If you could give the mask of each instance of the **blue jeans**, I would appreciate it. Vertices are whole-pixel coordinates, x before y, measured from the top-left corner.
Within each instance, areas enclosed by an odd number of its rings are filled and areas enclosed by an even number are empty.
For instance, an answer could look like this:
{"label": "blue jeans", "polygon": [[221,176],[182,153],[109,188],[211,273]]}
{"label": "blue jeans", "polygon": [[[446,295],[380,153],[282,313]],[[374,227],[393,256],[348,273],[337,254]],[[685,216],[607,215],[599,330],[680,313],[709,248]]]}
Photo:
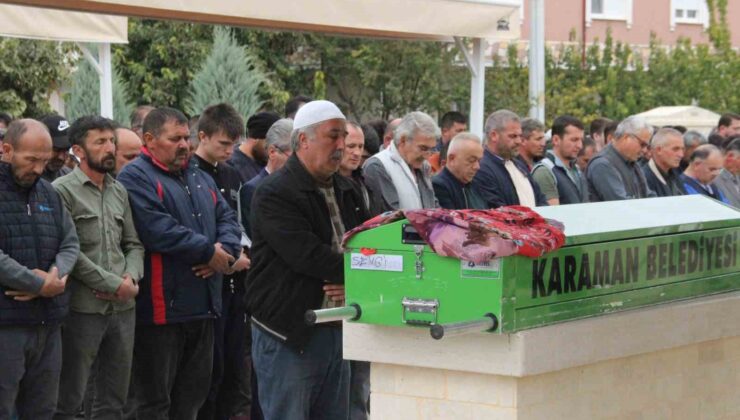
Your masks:
{"label": "blue jeans", "polygon": [[265,420],[280,420],[284,419],[299,420],[319,419],[326,420],[346,420],[348,416],[349,388],[349,363],[342,358],[342,328],[328,327],[317,327],[301,354],[253,325],[252,330],[252,355],[259,391],[259,401]]}

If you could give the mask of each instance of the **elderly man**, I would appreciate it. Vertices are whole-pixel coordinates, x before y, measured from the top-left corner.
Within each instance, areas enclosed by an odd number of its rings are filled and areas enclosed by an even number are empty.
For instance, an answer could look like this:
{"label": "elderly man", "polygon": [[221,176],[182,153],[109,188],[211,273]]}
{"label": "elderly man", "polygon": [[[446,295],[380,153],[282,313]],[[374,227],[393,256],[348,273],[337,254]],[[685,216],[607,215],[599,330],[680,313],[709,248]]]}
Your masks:
{"label": "elderly man", "polygon": [[124,166],[132,162],[140,154],[143,143],[140,137],[132,130],[120,127],[115,130],[116,138],[116,150],[115,155],[116,161],[115,174],[120,173]]}
{"label": "elderly man", "polygon": [[407,210],[438,207],[431,182],[431,168],[426,159],[431,155],[440,131],[433,119],[425,113],[416,111],[405,115],[395,130],[393,142],[384,150],[367,160],[363,169],[367,187],[374,195],[370,200],[377,200],[382,211],[402,209]]}
{"label": "elderly man", "polygon": [[36,120],[21,119],[10,123],[3,146],[3,160],[0,164],[0,344],[0,419],[11,419],[16,409],[20,420],[51,419],[56,408],[62,357],[61,324],[67,314],[69,305],[69,293],[65,293],[67,275],[72,269],[79,254],[79,244],[74,225],[58,194],[48,182],[40,178],[46,163],[52,157],[52,140],[46,127]]}
{"label": "elderly man", "polygon": [[718,186],[714,182],[719,175],[723,167],[723,157],[720,149],[713,145],[707,144],[698,147],[692,154],[689,160],[689,166],[680,177],[683,187],[687,194],[701,194],[729,204],[729,200],[725,196]]}
{"label": "elderly man", "polygon": [[481,140],[478,136],[468,132],[463,132],[454,137],[448,146],[448,157],[447,164],[442,171],[433,177],[432,182],[435,194],[439,202],[440,207],[448,209],[488,209],[484,201],[472,187],[472,180],[480,168],[480,162],[483,156],[483,148]]}
{"label": "elderly man", "polygon": [[485,202],[488,208],[496,208],[508,205],[521,205],[531,207],[547,205],[546,199],[532,179],[526,167],[514,160],[521,142],[522,129],[519,117],[514,113],[508,110],[500,110],[491,114],[487,119],[485,125],[486,139],[484,153],[480,169],[473,179],[473,187]]}
{"label": "elderly man", "polygon": [[622,200],[654,197],[655,193],[649,188],[643,172],[636,163],[641,156],[644,149],[648,148],[654,129],[642,117],[632,116],[622,121],[618,126],[615,132],[615,139],[593,158],[588,166],[587,176],[590,199],[591,202]]}
{"label": "elderly man", "polygon": [[280,118],[278,114],[270,112],[260,112],[250,117],[246,122],[247,136],[240,144],[235,147],[232,155],[228,162],[231,165],[240,173],[242,183],[247,182],[259,173],[266,164],[268,158],[265,146],[265,141],[266,134],[270,127]]}
{"label": "elderly man", "polygon": [[731,205],[740,209],[740,136],[736,136],[725,146],[724,153],[724,166],[722,171],[715,181],[715,183],[725,195]]}
{"label": "elderly man", "polygon": [[145,269],[137,299],[137,322],[135,335],[134,378],[138,406],[137,417],[149,419],[175,418],[194,419],[208,394],[213,360],[214,332],[214,319],[221,315],[222,274],[234,271],[233,263],[241,256],[240,231],[236,215],[219,191],[213,179],[187,159],[189,131],[187,118],[179,111],[171,108],[158,108],[148,113],[143,126],[145,146],[140,157],[123,169],[117,178],[128,190],[136,228],[145,249]]}
{"label": "elderly man", "polygon": [[83,400],[84,392],[95,360],[105,379],[95,381],[95,400],[93,418],[120,418],[128,391],[133,355],[135,320],[134,299],[138,292],[138,282],[143,274],[144,249],[136,232],[126,189],[114,179],[116,140],[113,121],[99,116],[84,116],[75,121],[68,130],[74,153],[81,163],[71,173],[55,180],[53,184],[74,220],[81,245],[80,256],[70,277],[72,293],[71,300],[71,314],[65,324],[63,339],[63,362],[60,383],[61,390],[55,419],[74,419]]}
{"label": "elderly man", "polygon": [[247,312],[251,314],[253,339],[252,354],[259,391],[259,401],[266,420],[289,419],[327,419],[346,420],[348,415],[349,366],[342,358],[342,324],[313,327],[306,326],[303,316],[307,310],[338,306],[343,298],[344,273],[341,240],[344,232],[357,226],[369,217],[359,194],[348,180],[337,173],[345,146],[346,118],[332,102],[319,100],[305,104],[296,114],[291,140],[294,153],[281,170],[266,178],[254,193],[251,215],[253,241],[252,252],[252,267],[248,275],[246,292]]}
{"label": "elderly man", "polygon": [[535,164],[545,157],[545,126],[538,120],[531,118],[526,118],[521,121],[522,133],[522,143],[518,150],[518,155],[515,159],[522,163],[531,172],[534,168]]}
{"label": "elderly man", "polygon": [[686,132],[683,136],[684,144],[684,156],[679,167],[679,172],[683,172],[687,168],[689,164],[689,159],[695,149],[704,144],[709,143],[706,137],[700,133],[696,131],[691,130]]}
{"label": "elderly man", "polygon": [[553,148],[542,161],[536,165],[532,173],[533,179],[539,186],[546,198],[549,205],[574,204],[588,202],[588,189],[585,177],[576,163],[578,155],[583,146],[584,126],[580,120],[570,116],[559,116],[554,121],[552,127],[552,140]]}
{"label": "elderly man", "polygon": [[284,118],[277,121],[271,126],[266,135],[266,147],[268,158],[267,165],[257,175],[247,182],[243,184],[240,194],[241,206],[241,221],[248,235],[251,237],[251,230],[249,222],[253,196],[256,189],[263,179],[281,169],[293,153],[290,141],[293,125],[293,119]]}
{"label": "elderly man", "polygon": [[648,186],[659,197],[682,195],[684,194],[682,183],[679,178],[680,174],[678,168],[684,155],[684,142],[680,132],[672,128],[661,128],[656,132],[651,141],[652,158],[642,167]]}

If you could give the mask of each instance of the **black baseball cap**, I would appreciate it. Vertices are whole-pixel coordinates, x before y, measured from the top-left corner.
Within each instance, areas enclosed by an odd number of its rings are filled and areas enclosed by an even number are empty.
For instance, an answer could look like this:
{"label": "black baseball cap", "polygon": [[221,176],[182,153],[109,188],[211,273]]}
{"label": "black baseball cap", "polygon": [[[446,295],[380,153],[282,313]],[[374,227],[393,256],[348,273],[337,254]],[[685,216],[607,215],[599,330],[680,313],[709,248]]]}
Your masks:
{"label": "black baseball cap", "polygon": [[41,120],[47,127],[52,138],[54,149],[68,149],[72,146],[69,141],[68,134],[70,125],[66,118],[58,115],[48,115]]}

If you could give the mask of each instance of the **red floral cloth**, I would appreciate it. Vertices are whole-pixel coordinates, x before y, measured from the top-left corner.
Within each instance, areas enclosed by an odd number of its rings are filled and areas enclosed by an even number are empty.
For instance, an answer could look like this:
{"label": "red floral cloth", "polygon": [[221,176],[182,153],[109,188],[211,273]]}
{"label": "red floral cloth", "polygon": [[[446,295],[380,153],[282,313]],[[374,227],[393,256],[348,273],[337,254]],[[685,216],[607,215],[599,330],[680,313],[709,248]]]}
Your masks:
{"label": "red floral cloth", "polygon": [[419,234],[437,254],[456,258],[481,264],[496,257],[503,257],[516,254],[531,257],[537,257],[561,247],[565,242],[562,223],[551,219],[545,219],[528,207],[520,206],[507,206],[492,210],[463,210],[429,209],[386,212],[369,220],[345,234],[342,242],[343,248],[349,239],[359,232],[367,230],[405,218],[413,225]]}

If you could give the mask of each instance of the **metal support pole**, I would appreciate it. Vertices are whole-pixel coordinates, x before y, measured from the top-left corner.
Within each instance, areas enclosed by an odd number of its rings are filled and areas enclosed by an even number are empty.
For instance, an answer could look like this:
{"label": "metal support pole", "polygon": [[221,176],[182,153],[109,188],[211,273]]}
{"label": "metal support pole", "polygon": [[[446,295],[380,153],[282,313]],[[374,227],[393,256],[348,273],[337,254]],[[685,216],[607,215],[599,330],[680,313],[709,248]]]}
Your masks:
{"label": "metal support pole", "polygon": [[314,325],[318,323],[322,323],[346,320],[356,320],[360,318],[362,312],[358,304],[351,304],[348,306],[335,308],[315,310],[308,310],[305,314],[304,318],[307,325]]}
{"label": "metal support pole", "polygon": [[480,136],[483,138],[484,120],[485,82],[485,52],[487,48],[487,43],[485,39],[479,38],[473,39],[473,50],[471,59],[472,63],[471,74],[471,91],[470,114],[469,119],[471,132]]}
{"label": "metal support pole", "polygon": [[545,0],[530,0],[530,33],[529,56],[529,91],[530,109],[529,116],[543,122],[545,121],[545,11]]}
{"label": "metal support pole", "polygon": [[112,76],[112,69],[111,50],[110,43],[100,43],[98,46],[98,60],[102,73],[100,76],[100,112],[103,117],[113,119],[113,99]]}
{"label": "metal support pole", "polygon": [[433,338],[438,340],[444,337],[459,335],[477,332],[490,331],[495,331],[498,327],[498,318],[493,314],[489,313],[479,319],[447,324],[435,324],[430,327],[430,333]]}

